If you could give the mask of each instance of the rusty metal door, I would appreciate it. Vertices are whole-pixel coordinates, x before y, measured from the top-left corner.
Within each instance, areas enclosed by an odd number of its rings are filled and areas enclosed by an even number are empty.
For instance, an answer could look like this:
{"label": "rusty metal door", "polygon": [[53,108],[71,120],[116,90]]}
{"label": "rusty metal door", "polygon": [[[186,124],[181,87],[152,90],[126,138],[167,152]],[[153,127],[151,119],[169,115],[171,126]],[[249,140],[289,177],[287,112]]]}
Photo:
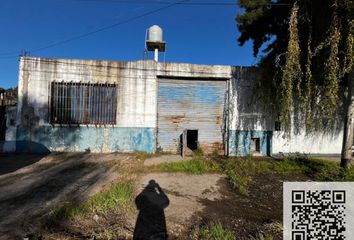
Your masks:
{"label": "rusty metal door", "polygon": [[174,79],[164,79],[162,78],[158,80],[158,116],[157,145],[165,151],[176,153],[182,153],[186,150],[181,145],[181,136],[185,137],[184,129],[198,129],[199,133],[199,146],[206,152],[217,150],[222,153],[224,148],[223,137],[223,119],[226,85],[226,80],[196,80]]}

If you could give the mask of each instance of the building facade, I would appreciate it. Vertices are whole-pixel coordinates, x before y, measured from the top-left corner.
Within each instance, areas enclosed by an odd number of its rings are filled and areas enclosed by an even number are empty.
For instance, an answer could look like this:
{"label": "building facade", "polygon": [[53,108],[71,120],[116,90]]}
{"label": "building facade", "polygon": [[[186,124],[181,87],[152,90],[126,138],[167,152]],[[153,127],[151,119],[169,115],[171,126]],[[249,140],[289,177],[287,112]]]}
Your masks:
{"label": "building facade", "polygon": [[243,67],[173,63],[163,63],[152,61],[119,62],[111,61],[21,57],[19,69],[18,103],[15,129],[16,143],[15,150],[19,152],[43,152],[62,151],[123,152],[143,151],[151,153],[160,150],[182,154],[187,154],[199,147],[205,152],[213,152],[233,156],[244,156],[249,154],[262,155],[269,155],[281,153],[339,154],[341,149],[342,134],[340,131],[306,136],[301,133],[294,134],[290,139],[283,138],[283,131],[275,131],[275,118],[264,110],[253,97],[254,85],[258,76],[256,67]]}

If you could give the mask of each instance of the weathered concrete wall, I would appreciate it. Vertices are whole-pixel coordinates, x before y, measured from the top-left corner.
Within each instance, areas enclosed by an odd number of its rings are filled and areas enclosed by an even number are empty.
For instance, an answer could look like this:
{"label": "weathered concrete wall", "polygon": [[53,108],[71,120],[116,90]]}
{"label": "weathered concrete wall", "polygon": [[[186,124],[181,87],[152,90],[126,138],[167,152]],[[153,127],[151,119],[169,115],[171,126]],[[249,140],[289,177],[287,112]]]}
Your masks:
{"label": "weathered concrete wall", "polygon": [[272,144],[273,118],[264,109],[263,103],[254,95],[256,79],[259,75],[257,73],[257,69],[253,67],[232,67],[232,78],[229,82],[229,136],[228,143],[229,155],[234,156],[245,156],[251,154],[251,138],[259,138],[260,144],[260,153],[264,156],[271,155],[272,149]]}
{"label": "weathered concrete wall", "polygon": [[[20,61],[19,82],[19,96],[17,122],[16,144],[19,151],[27,151],[36,149],[40,151],[83,151],[88,150],[96,152],[127,151],[143,151],[152,152],[156,150],[157,114],[158,79],[211,80],[228,80],[222,121],[223,141],[229,155],[246,155],[250,153],[250,138],[260,138],[262,155],[295,152],[317,154],[331,154],[340,153],[342,132],[313,135],[309,137],[301,134],[294,135],[291,139],[284,139],[282,132],[274,131],[274,117],[265,110],[262,102],[253,95],[255,80],[259,75],[256,68],[244,67],[217,66],[173,63],[157,63],[152,61],[121,62],[71,59],[57,59],[22,57]],[[118,84],[117,111],[117,121],[115,125],[97,127],[93,125],[70,126],[66,125],[50,125],[49,119],[50,86],[51,81],[67,82],[100,83]]]}
{"label": "weathered concrete wall", "polygon": [[[254,88],[256,80],[259,75],[256,68],[248,67],[244,68],[240,67],[232,67],[232,78],[229,84],[229,119],[229,155],[239,155],[244,156],[249,154],[251,136],[258,135],[261,141],[262,155],[285,153],[327,154],[338,154],[341,152],[342,138],[342,131],[340,131],[340,126],[335,129],[331,132],[326,131],[308,136],[303,133],[293,133],[291,138],[284,138],[284,131],[275,131],[275,119],[274,115],[265,110],[263,102],[254,95]],[[271,140],[265,140],[271,136]]]}
{"label": "weathered concrete wall", "polygon": [[319,133],[311,135],[306,135],[305,133],[297,134],[293,134],[290,139],[284,138],[283,132],[273,132],[273,144],[272,148],[273,154],[286,153],[295,153],[319,155],[324,154],[332,155],[333,154],[340,154],[341,152],[343,138],[342,131],[335,133]]}
{"label": "weathered concrete wall", "polygon": [[[34,58],[24,57],[20,59],[19,83],[18,126],[17,134],[18,146],[18,151],[33,150],[31,145],[37,145],[36,149],[46,149],[52,151],[81,151],[89,149],[96,152],[125,151],[142,151],[153,152],[155,148],[156,108],[156,63],[152,61],[124,62],[101,61],[91,60]],[[93,125],[74,127],[66,125],[60,125],[52,126],[49,121],[50,84],[52,81],[61,82],[104,83],[118,84],[117,111],[117,121],[114,126],[104,127],[98,127]],[[28,141],[34,144],[27,145]]]}

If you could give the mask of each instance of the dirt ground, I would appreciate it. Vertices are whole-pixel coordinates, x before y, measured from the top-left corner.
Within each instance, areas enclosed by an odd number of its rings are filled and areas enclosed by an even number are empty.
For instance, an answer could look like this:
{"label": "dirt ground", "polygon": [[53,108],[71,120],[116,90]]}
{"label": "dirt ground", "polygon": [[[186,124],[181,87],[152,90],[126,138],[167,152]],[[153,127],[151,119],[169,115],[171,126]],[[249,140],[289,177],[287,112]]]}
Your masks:
{"label": "dirt ground", "polygon": [[[4,174],[0,175],[0,239],[19,239],[29,233],[32,233],[36,229],[40,219],[47,214],[55,206],[69,197],[73,199],[83,199],[96,193],[101,189],[101,187],[117,178],[117,173],[111,166],[110,161],[125,161],[134,157],[130,155],[118,154],[105,155],[85,154],[51,154],[47,156],[9,155],[4,154],[0,156],[0,164]],[[23,168],[19,168],[19,163],[23,164]]]}
{"label": "dirt ground", "polygon": [[[44,234],[44,239],[88,239],[86,229],[92,229],[100,231],[107,226],[115,231],[121,231],[118,239],[132,239],[133,234],[137,234],[146,213],[151,220],[151,215],[143,211],[141,207],[141,199],[152,198],[161,205],[157,215],[152,215],[153,220],[157,218],[166,224],[166,229],[170,239],[189,239],[195,227],[204,225],[209,222],[219,222],[226,228],[234,232],[238,239],[248,239],[252,236],[256,236],[260,232],[269,233],[276,239],[282,239],[281,232],[277,226],[282,222],[282,181],[307,181],[307,177],[295,174],[289,175],[263,173],[252,177],[252,181],[248,187],[248,196],[243,195],[232,189],[225,176],[220,174],[211,174],[195,175],[183,173],[140,173],[136,179],[134,197],[136,210],[127,215],[116,209],[103,216],[89,215],[80,222],[67,221],[61,223],[61,228],[56,229],[49,235]],[[40,225],[40,220],[46,217],[51,209],[69,198],[79,201],[93,195],[99,191],[106,185],[119,179],[122,172],[118,171],[123,162],[127,164],[126,169],[133,168],[129,164],[137,162],[137,156],[133,154],[73,154],[62,153],[44,156],[26,155],[0,155],[0,239],[20,239],[28,233],[41,232]],[[146,159],[144,165],[158,164],[162,162],[181,161],[174,156],[162,155]],[[159,192],[159,197],[151,193],[155,191]]]}
{"label": "dirt ground", "polygon": [[219,174],[214,174],[194,175],[182,173],[153,173],[142,176],[136,184],[137,188],[136,194],[141,193],[147,186],[151,180],[155,181],[166,195],[169,202],[163,211],[164,211],[164,217],[163,221],[166,221],[167,226],[167,230],[171,238],[184,238],[188,234],[188,230],[195,223],[191,221],[199,212],[204,210],[205,206],[202,202],[221,200],[224,196],[221,195],[221,190],[222,186],[226,180],[224,176]]}

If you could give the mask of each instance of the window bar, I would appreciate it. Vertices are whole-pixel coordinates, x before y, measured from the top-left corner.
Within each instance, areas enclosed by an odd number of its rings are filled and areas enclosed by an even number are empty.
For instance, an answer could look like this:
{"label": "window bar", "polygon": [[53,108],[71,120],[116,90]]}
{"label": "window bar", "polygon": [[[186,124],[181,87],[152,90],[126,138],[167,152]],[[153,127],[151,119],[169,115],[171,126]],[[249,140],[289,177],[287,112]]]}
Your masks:
{"label": "window bar", "polygon": [[113,100],[113,124],[116,124],[117,122],[117,106],[118,108],[117,104],[118,92],[118,87],[114,86],[113,91],[113,97],[114,95]]}
{"label": "window bar", "polygon": [[98,124],[97,115],[97,103],[98,99],[97,92],[97,88],[92,85],[92,98],[93,96],[92,101],[92,116],[91,120],[94,125],[97,125]]}
{"label": "window bar", "polygon": [[100,96],[100,124],[102,125],[104,122],[103,116],[104,108],[104,88],[102,83],[101,82],[99,86]]}
{"label": "window bar", "polygon": [[103,108],[102,108],[103,110],[102,115],[102,119],[103,125],[105,125],[107,120],[106,117],[105,113],[106,113],[107,102],[106,101],[107,97],[106,84],[104,83],[102,83],[102,90],[101,90],[103,94],[102,101]]}
{"label": "window bar", "polygon": [[75,123],[77,123],[76,114],[76,85],[75,83],[71,83],[73,84],[72,87],[72,107],[73,111],[72,116],[74,124]]}
{"label": "window bar", "polygon": [[85,123],[84,120],[85,122],[84,115],[84,110],[85,94],[84,96],[85,88],[85,84],[82,84],[81,87],[81,94],[80,107],[81,119],[81,123],[85,124],[83,123]]}
{"label": "window bar", "polygon": [[102,104],[103,106],[102,111],[103,109],[102,114],[102,119],[103,125],[105,125],[107,121],[106,116],[107,100],[107,94],[106,87],[106,83],[102,83],[102,90],[101,90],[103,95],[102,100]]}
{"label": "window bar", "polygon": [[114,101],[114,88],[110,87],[110,99],[111,97],[110,106],[111,110],[110,113],[110,122],[113,126],[114,116],[114,109],[113,105]]}
{"label": "window bar", "polygon": [[98,96],[97,101],[97,117],[98,123],[99,125],[101,120],[100,117],[100,111],[101,113],[100,102],[101,98],[100,93],[100,84],[97,84],[97,98]]}
{"label": "window bar", "polygon": [[64,122],[66,125],[67,121],[67,109],[68,105],[67,107],[68,103],[67,88],[67,82],[64,82],[64,93],[65,93],[64,97],[65,95],[64,100]]}
{"label": "window bar", "polygon": [[88,113],[88,99],[89,101],[88,96],[89,84],[86,84],[85,89],[85,101],[84,105],[85,117],[85,123],[88,124],[89,124]]}
{"label": "window bar", "polygon": [[97,91],[97,124],[99,124],[101,119],[101,112],[100,103],[101,99],[100,88],[100,84],[97,84],[97,89],[96,87]]}
{"label": "window bar", "polygon": [[90,101],[90,119],[93,124],[96,124],[95,115],[95,104],[96,98],[95,93],[95,89],[91,84],[90,88],[91,92]]}
{"label": "window bar", "polygon": [[77,94],[76,92],[77,100],[76,102],[77,106],[77,122],[80,123],[81,123],[81,116],[80,101],[81,97],[80,99],[81,93],[81,84],[77,84]]}
{"label": "window bar", "polygon": [[103,84],[103,96],[104,94],[103,99],[103,114],[102,112],[103,118],[103,124],[105,125],[107,122],[107,118],[106,114],[107,110],[107,87],[106,85],[108,84],[104,83]]}
{"label": "window bar", "polygon": [[102,100],[101,89],[101,84],[99,83],[97,84],[98,98],[98,123],[100,126],[101,122],[101,116],[102,108],[101,104]]}
{"label": "window bar", "polygon": [[66,94],[65,83],[64,80],[62,85],[63,91],[63,98],[62,113],[62,123],[65,123],[65,115],[66,99]]}
{"label": "window bar", "polygon": [[98,101],[99,99],[97,93],[98,95],[98,91],[97,87],[93,87],[93,97],[94,95],[93,102],[93,121],[96,126],[98,123],[98,115],[97,117],[98,109]]}
{"label": "window bar", "polygon": [[53,121],[54,109],[54,100],[53,102],[54,98],[53,100],[54,94],[53,95],[54,91],[54,85],[52,81],[50,87],[51,94],[50,99],[51,99],[50,114],[50,123],[54,122]]}
{"label": "window bar", "polygon": [[61,123],[62,121],[62,110],[63,98],[62,100],[63,96],[63,93],[62,84],[58,84],[58,91],[59,95],[58,93],[59,103],[58,113],[57,120],[58,118],[58,123]]}
{"label": "window bar", "polygon": [[70,125],[71,121],[71,84],[69,81],[67,84],[67,93],[68,99],[67,106],[68,104],[67,113],[67,121]]}

